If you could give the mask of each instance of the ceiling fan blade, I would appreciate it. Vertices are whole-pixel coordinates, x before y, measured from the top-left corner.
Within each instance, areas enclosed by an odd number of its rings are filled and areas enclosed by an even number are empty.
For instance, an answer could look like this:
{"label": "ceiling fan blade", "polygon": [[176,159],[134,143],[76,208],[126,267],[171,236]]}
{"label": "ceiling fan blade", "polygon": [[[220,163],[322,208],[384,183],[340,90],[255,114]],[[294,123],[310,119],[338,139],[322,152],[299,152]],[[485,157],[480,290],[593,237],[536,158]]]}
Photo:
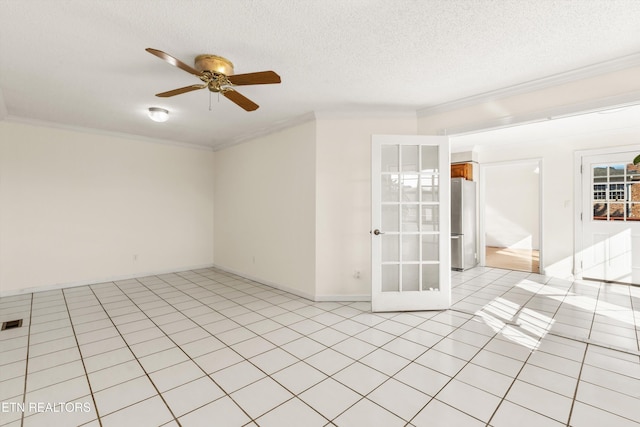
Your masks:
{"label": "ceiling fan blade", "polygon": [[145,50],[150,53],[171,64],[172,65],[177,67],[194,75],[199,76],[203,74],[185,63],[177,59],[166,53],[156,49],[150,48],[146,48]]}
{"label": "ceiling fan blade", "polygon": [[207,85],[202,84],[200,85],[192,85],[180,88],[165,92],[156,94],[156,96],[161,97],[170,97],[181,94],[200,89],[203,89],[207,87]]}
{"label": "ceiling fan blade", "polygon": [[254,111],[260,107],[252,101],[236,91],[232,89],[228,89],[222,92],[224,96],[242,108],[247,111]]}
{"label": "ceiling fan blade", "polygon": [[230,82],[235,85],[247,85],[266,84],[270,84],[281,83],[281,79],[279,75],[273,71],[264,71],[260,72],[256,72],[252,73],[231,75],[227,77]]}

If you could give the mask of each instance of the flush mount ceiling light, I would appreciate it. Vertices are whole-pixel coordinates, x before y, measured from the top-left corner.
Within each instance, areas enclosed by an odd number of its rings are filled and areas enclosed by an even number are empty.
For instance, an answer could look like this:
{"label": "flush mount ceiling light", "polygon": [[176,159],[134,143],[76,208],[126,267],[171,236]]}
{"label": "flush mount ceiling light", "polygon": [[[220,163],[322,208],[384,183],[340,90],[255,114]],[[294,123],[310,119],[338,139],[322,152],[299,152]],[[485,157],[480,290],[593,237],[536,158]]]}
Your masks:
{"label": "flush mount ceiling light", "polygon": [[169,111],[168,110],[156,107],[152,107],[148,109],[148,114],[151,119],[156,122],[164,122],[168,120]]}

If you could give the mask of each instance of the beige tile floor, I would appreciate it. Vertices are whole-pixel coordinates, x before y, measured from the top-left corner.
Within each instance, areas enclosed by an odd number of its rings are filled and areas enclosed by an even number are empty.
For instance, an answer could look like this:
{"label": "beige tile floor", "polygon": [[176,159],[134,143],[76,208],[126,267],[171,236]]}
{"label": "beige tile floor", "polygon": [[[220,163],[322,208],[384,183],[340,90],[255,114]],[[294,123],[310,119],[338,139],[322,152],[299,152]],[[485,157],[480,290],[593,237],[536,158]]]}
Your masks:
{"label": "beige tile floor", "polygon": [[216,269],[206,269],[9,297],[0,299],[0,320],[25,319],[22,327],[0,332],[0,425],[5,426],[368,426],[640,426],[640,354],[638,347],[640,312],[640,288],[591,282],[571,282],[528,273],[488,268],[453,273],[453,309],[441,312],[371,313],[369,303],[313,302]]}

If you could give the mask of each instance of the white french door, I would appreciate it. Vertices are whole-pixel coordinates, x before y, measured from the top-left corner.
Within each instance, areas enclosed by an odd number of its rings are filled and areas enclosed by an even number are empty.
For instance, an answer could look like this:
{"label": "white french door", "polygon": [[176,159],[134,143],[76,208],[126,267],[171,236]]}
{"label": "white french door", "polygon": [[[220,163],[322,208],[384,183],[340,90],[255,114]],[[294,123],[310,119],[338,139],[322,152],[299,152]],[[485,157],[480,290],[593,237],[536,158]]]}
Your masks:
{"label": "white french door", "polygon": [[582,277],[596,280],[640,284],[640,167],[631,164],[638,151],[623,152],[583,156],[581,165],[582,171]]}
{"label": "white french door", "polygon": [[372,311],[403,311],[448,309],[451,301],[450,270],[450,162],[448,137],[435,136],[391,135],[373,135],[372,143]]}

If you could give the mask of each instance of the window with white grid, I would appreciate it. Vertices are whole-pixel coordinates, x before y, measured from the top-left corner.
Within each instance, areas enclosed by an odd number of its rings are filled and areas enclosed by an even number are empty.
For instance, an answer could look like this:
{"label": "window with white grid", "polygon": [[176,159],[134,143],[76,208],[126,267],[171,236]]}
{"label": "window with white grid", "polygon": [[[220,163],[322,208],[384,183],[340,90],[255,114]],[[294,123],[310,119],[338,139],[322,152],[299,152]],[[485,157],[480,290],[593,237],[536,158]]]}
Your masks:
{"label": "window with white grid", "polygon": [[592,167],[592,219],[599,221],[633,221],[640,220],[640,167],[632,164],[619,164],[601,164]]}

